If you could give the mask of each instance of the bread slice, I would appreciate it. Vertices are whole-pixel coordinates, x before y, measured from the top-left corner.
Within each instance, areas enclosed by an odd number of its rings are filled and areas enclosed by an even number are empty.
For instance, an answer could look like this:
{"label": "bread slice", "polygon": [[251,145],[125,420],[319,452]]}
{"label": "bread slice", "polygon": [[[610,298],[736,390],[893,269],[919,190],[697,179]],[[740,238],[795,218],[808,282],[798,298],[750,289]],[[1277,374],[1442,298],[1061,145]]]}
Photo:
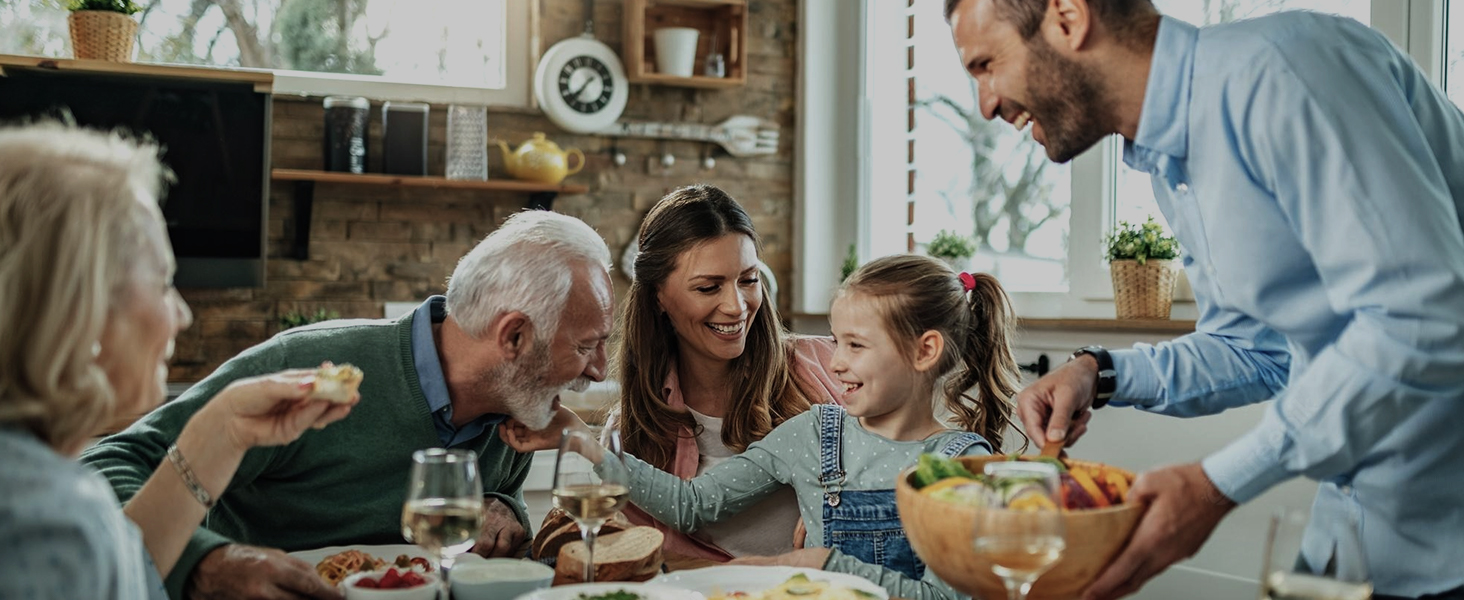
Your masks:
{"label": "bread slice", "polygon": [[[660,570],[663,563],[662,550],[664,535],[652,527],[633,527],[624,531],[600,536],[596,540],[594,556],[595,581],[645,581],[655,576]],[[588,552],[583,541],[567,543],[560,551],[557,560],[554,584],[581,583]]]}
{"label": "bread slice", "polygon": [[[557,558],[562,548],[566,544],[583,539],[578,526],[569,515],[560,509],[554,508],[549,511],[531,545],[532,556],[538,559],[553,557]],[[633,525],[619,513],[614,518],[602,525],[600,532],[602,536],[623,531]]]}
{"label": "bread slice", "polygon": [[364,377],[364,373],[358,368],[348,363],[337,365],[328,363],[317,369],[314,381],[314,387],[309,397],[313,399],[322,399],[338,403],[345,403],[350,401],[356,393]]}

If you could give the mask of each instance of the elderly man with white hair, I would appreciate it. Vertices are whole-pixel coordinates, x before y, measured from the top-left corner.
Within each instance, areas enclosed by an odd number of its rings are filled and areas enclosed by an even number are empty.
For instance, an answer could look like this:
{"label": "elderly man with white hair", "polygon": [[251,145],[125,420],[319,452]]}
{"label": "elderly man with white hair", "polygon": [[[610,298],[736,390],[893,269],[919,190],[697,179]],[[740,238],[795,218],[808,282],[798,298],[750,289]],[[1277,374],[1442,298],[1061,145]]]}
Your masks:
{"label": "elderly man with white hair", "polygon": [[86,452],[81,458],[105,476],[125,503],[159,464],[184,423],[223,387],[238,379],[294,367],[312,367],[326,360],[352,363],[365,371],[359,401],[350,417],[328,429],[308,432],[290,445],[250,450],[204,526],[198,529],[166,582],[170,597],[220,598],[339,597],[337,591],[323,584],[311,565],[285,555],[289,551],[347,544],[401,543],[400,518],[413,451],[435,447],[470,449],[479,455],[487,519],[473,551],[486,556],[509,555],[529,531],[522,492],[532,456],[514,452],[496,436],[497,426],[509,417],[537,429],[547,425],[558,406],[558,394],[605,378],[605,346],[613,321],[608,249],[600,236],[579,219],[549,212],[532,211],[515,214],[458,262],[445,297],[435,296],[398,320],[341,320],[287,331],[238,355],[180,397]]}

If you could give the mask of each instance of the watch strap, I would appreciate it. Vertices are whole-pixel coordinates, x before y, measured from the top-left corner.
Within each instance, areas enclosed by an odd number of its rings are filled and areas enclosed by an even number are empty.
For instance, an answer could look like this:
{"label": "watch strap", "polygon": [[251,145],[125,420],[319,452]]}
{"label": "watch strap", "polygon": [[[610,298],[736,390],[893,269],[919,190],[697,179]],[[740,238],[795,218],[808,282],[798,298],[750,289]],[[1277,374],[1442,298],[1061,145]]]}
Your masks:
{"label": "watch strap", "polygon": [[1104,407],[1115,394],[1117,386],[1116,372],[1112,358],[1108,351],[1100,346],[1086,346],[1075,351],[1071,357],[1075,359],[1082,355],[1088,355],[1094,358],[1098,366],[1098,372],[1092,409],[1098,409]]}

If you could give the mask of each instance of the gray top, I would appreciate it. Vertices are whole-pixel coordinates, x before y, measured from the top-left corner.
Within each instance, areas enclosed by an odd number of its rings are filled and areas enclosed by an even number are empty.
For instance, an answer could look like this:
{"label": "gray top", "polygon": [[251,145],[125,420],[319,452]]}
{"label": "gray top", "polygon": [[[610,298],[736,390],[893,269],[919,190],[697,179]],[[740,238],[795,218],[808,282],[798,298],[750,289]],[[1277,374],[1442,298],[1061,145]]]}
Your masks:
{"label": "gray top", "polygon": [[[786,421],[742,453],[730,457],[692,480],[683,480],[627,454],[626,459],[631,478],[631,501],[660,521],[685,533],[736,514],[787,485],[793,487],[807,532],[806,547],[823,547],[822,504],[825,492],[820,485],[820,438],[816,411],[808,411]],[[860,425],[857,418],[844,415],[842,465],[847,474],[846,490],[893,490],[898,472],[915,464],[922,453],[935,453],[963,432],[951,429],[920,441],[893,441],[869,432]],[[927,570],[922,580],[913,580],[898,572],[854,559],[835,550],[823,568],[865,577],[887,589],[892,596],[914,600],[933,600],[964,597]],[[984,445],[971,445],[965,455],[988,455]]]}
{"label": "gray top", "polygon": [[0,492],[0,538],[4,545],[0,555],[0,598],[20,600],[43,599],[106,599],[127,600],[167,598],[160,576],[145,548],[138,528],[123,514],[111,486],[97,474],[77,462],[60,455],[27,431],[0,427]]}

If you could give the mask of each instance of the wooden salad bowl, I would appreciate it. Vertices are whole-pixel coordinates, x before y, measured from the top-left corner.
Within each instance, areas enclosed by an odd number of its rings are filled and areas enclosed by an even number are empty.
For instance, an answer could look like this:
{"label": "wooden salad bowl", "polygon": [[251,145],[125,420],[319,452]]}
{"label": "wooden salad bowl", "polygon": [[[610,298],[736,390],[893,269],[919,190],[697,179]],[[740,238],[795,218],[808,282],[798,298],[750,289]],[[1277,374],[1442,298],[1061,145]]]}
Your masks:
{"label": "wooden salad bowl", "polygon": [[[984,508],[962,505],[920,494],[912,485],[914,471],[912,467],[902,472],[896,483],[897,504],[903,526],[916,553],[937,576],[957,590],[974,598],[1005,598],[1007,593],[1002,581],[991,569],[990,563],[978,557],[974,550],[975,516]],[[1135,528],[1145,508],[1142,504],[1127,503],[1117,506],[1064,512],[1066,547],[1059,561],[1034,584],[1028,600],[1066,600],[1079,597],[1123,547]],[[957,457],[970,472],[982,474],[986,462],[1006,460],[1004,455]],[[1080,465],[1098,464],[1068,459],[1068,463]],[[1133,478],[1132,472],[1116,469]]]}

